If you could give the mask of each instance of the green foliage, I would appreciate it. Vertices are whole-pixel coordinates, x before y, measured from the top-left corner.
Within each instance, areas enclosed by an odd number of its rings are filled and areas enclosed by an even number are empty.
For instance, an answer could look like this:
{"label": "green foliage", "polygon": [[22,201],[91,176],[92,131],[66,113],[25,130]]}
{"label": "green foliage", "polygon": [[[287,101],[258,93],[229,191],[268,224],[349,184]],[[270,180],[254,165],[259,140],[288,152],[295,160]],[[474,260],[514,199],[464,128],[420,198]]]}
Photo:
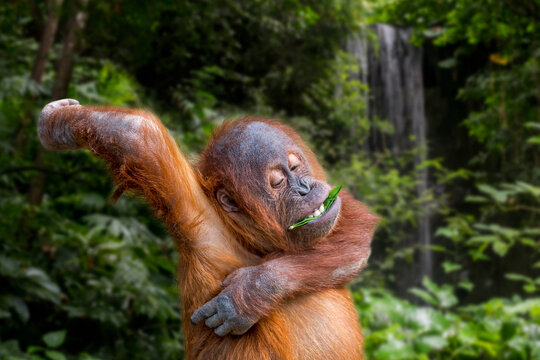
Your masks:
{"label": "green foliage", "polygon": [[60,346],[64,343],[66,335],[66,330],[62,330],[58,331],[52,332],[45,334],[42,338],[44,343],[48,346],[52,348],[56,348]]}
{"label": "green foliage", "polygon": [[[467,197],[468,202],[476,204],[479,208],[479,216],[457,214],[447,218],[447,225],[438,229],[437,234],[453,242],[446,248],[449,252],[449,257],[454,259],[455,263],[447,263],[444,270],[460,271],[463,267],[456,268],[457,263],[464,263],[462,253],[467,251],[472,261],[493,261],[493,257],[506,258],[511,252],[527,254],[533,261],[526,269],[531,276],[520,275],[510,272],[505,275],[506,279],[523,283],[523,290],[527,293],[538,293],[540,289],[540,274],[537,270],[533,269],[534,259],[540,259],[538,243],[540,232],[537,220],[540,213],[540,188],[527,183],[518,181],[518,182],[493,186],[485,184],[478,185],[479,194]],[[514,213],[519,217],[519,222],[514,222]],[[461,273],[457,272],[454,276]]]}
{"label": "green foliage", "polygon": [[[417,312],[417,307],[394,298],[385,292],[365,298],[366,304],[386,304],[387,308],[366,308],[366,314],[379,313],[391,314],[385,325],[378,328],[369,316],[362,315],[363,324],[368,327],[367,349],[370,357],[377,359],[467,359],[480,358],[531,359],[540,356],[535,342],[538,325],[538,298],[525,299],[511,294],[521,293],[524,297],[538,294],[540,257],[539,248],[539,182],[538,121],[540,114],[539,59],[540,5],[538,1],[474,1],[466,0],[424,1],[398,0],[370,2],[370,22],[384,22],[413,27],[415,44],[430,43],[440,48],[440,54],[451,54],[438,62],[439,67],[456,75],[471,73],[456,96],[466,105],[467,113],[462,123],[475,147],[462,162],[467,169],[444,172],[437,180],[450,186],[446,198],[448,202],[437,205],[445,225],[436,228],[437,244],[432,247],[441,263],[441,274],[437,277],[455,285],[437,285],[429,279],[423,279],[424,288],[410,288],[411,293],[443,314],[447,324],[436,332],[427,326],[428,336],[435,336],[432,346],[423,347],[416,342],[425,334],[411,329],[405,314]],[[496,293],[512,300],[490,299]],[[361,179],[366,183],[366,168],[362,167]],[[371,189],[375,201],[380,203],[381,198]],[[516,316],[515,309],[527,309]],[[480,305],[460,305],[481,301]],[[395,247],[389,247],[389,254],[394,254]],[[382,213],[389,212],[387,202]]]}
{"label": "green foliage", "polygon": [[452,286],[448,285],[438,286],[432,281],[428,278],[424,276],[422,283],[426,290],[415,288],[410,289],[409,291],[421,299],[430,304],[438,308],[444,309],[449,308],[455,306],[458,302],[458,300],[454,294],[454,290]]}
{"label": "green foliage", "polygon": [[[24,194],[35,173],[45,169],[36,168],[32,157],[37,144],[35,130],[31,128],[30,143],[25,152],[14,152],[13,139],[18,130],[20,118],[28,113],[37,115],[42,102],[36,104],[25,97],[31,62],[36,50],[35,43],[4,35],[1,60],[11,64],[0,71],[6,71],[0,90],[0,192],[0,226],[3,234],[0,250],[0,359],[41,359],[60,360],[69,358],[104,359],[121,357],[175,359],[183,355],[181,339],[178,298],[175,282],[176,254],[172,243],[156,220],[151,217],[146,206],[136,199],[122,199],[112,208],[106,204],[111,185],[103,165],[85,151],[64,156],[47,155],[45,167],[49,179],[42,205],[29,205]],[[109,61],[82,59],[75,66],[68,95],[89,103],[139,106],[139,87],[128,73]],[[43,83],[33,95],[48,94],[54,78],[53,69],[47,67]],[[18,54],[20,59],[10,56],[11,52]],[[88,331],[99,335],[88,337]]]}
{"label": "green foliage", "polygon": [[496,175],[499,180],[506,180],[505,175],[517,172],[518,178],[536,181],[539,177],[538,170],[527,165],[538,160],[535,156],[536,147],[534,137],[531,130],[540,116],[540,112],[537,106],[530,106],[540,98],[540,93],[538,89],[538,72],[540,68],[536,60],[532,58],[521,64],[517,64],[507,69],[499,69],[488,71],[470,77],[458,96],[464,100],[482,103],[478,111],[473,111],[464,122],[471,136],[483,145],[482,150],[470,160],[473,165],[481,164],[487,161],[495,164],[502,169],[500,175]]}
{"label": "green foliage", "polygon": [[335,62],[328,67],[322,77],[308,88],[303,95],[304,114],[307,118],[296,118],[292,119],[295,126],[310,139],[316,149],[320,149],[320,153],[324,156],[322,160],[326,160],[334,168],[339,169],[339,163],[350,159],[351,150],[358,152],[369,134],[370,122],[366,115],[366,101],[365,96],[369,88],[354,76],[360,71],[357,61],[348,54],[341,51],[336,54]]}
{"label": "green foliage", "polygon": [[[131,0],[118,2],[89,2],[89,25],[79,35],[83,50],[76,56],[68,95],[86,103],[150,108],[156,111],[186,152],[196,153],[204,146],[213,128],[225,118],[251,114],[282,118],[303,133],[333,178],[365,202],[382,218],[369,267],[363,274],[361,289],[353,288],[366,338],[369,359],[539,359],[540,327],[540,228],[540,162],[539,1],[454,0],[324,1],[169,1],[143,2]],[[41,85],[28,81],[40,41],[46,5],[43,1],[0,5],[0,212],[0,359],[178,359],[184,355],[176,284],[176,253],[171,240],[140,199],[127,197],[109,205],[111,183],[102,163],[87,152],[46,153],[43,165],[36,162],[35,118],[50,96],[61,46],[53,46]],[[374,40],[365,24],[381,21],[414,28],[414,43],[431,43],[444,51],[438,66],[454,74],[471,73],[457,95],[467,112],[461,122],[470,143],[461,168],[447,169],[444,164],[457,155],[449,152],[414,167],[414,158],[423,148],[397,155],[369,150],[368,136],[393,134],[394,128],[385,119],[367,118],[368,86],[358,80],[358,62],[340,49],[352,31]],[[437,281],[425,278],[405,295],[429,306],[418,306],[391,294],[396,274],[415,262],[422,247],[411,238],[420,217],[428,211],[437,212],[436,245]],[[36,174],[46,174],[44,201],[38,205],[29,204],[25,196]],[[434,185],[418,197],[418,174],[428,166]],[[28,118],[28,140],[22,149],[15,143]],[[58,34],[63,34],[67,15],[64,7]],[[461,146],[462,139],[450,140]]]}
{"label": "green foliage", "polygon": [[[364,328],[366,353],[368,358],[381,360],[438,359],[534,359],[540,357],[540,298],[533,298],[526,300],[516,296],[509,300],[495,298],[477,305],[460,306],[449,310],[446,306],[436,309],[430,307],[418,306],[394,296],[386,290],[378,289],[361,289],[354,294],[360,315],[360,320]],[[436,297],[447,303],[448,297],[453,298],[453,289],[450,285],[438,286],[424,279],[427,291],[418,292],[423,299],[432,299],[436,305]]]}
{"label": "green foliage", "polygon": [[[102,163],[84,151],[63,154],[45,153],[44,164],[37,165],[35,159],[37,144],[35,121],[40,109],[49,99],[55,78],[55,65],[62,47],[53,46],[41,85],[28,82],[36,54],[42,23],[32,16],[45,11],[43,4],[36,2],[35,7],[22,3],[15,6],[0,6],[0,26],[4,29],[0,41],[0,225],[3,233],[0,247],[0,359],[173,359],[183,357],[180,313],[176,284],[176,251],[164,230],[138,199],[122,198],[112,207],[107,200],[111,191],[111,183]],[[300,114],[307,112],[300,104],[306,88],[330,75],[327,70],[341,41],[355,25],[356,5],[339,2],[269,1],[239,3],[200,1],[172,2],[166,1],[145,5],[134,0],[121,3],[90,2],[88,27],[81,34],[86,50],[75,59],[68,95],[84,103],[153,108],[188,152],[200,150],[214,127],[229,113],[242,113],[256,108],[258,113],[276,114],[285,110]],[[43,202],[38,205],[29,204],[25,195],[35,174],[46,173]],[[15,143],[23,118],[29,119],[26,147],[18,150]],[[283,105],[282,100],[294,98],[295,102]],[[59,24],[61,33],[65,25],[63,17]]]}

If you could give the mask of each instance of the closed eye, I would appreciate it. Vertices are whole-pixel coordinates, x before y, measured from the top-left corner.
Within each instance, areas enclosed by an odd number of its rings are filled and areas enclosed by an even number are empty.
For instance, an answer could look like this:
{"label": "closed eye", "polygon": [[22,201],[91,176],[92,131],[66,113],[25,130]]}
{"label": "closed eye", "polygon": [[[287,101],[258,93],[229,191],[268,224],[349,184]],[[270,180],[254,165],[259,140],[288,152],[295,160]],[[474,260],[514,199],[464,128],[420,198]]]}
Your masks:
{"label": "closed eye", "polygon": [[290,171],[294,171],[299,168],[302,163],[299,157],[296,155],[292,153],[288,155],[288,164]]}
{"label": "closed eye", "polygon": [[272,185],[275,189],[276,188],[280,186],[283,182],[284,179],[282,178],[280,181]]}
{"label": "closed eye", "polygon": [[278,188],[282,185],[283,181],[286,177],[284,173],[281,169],[273,169],[270,174],[269,177],[269,181],[270,185],[274,188]]}

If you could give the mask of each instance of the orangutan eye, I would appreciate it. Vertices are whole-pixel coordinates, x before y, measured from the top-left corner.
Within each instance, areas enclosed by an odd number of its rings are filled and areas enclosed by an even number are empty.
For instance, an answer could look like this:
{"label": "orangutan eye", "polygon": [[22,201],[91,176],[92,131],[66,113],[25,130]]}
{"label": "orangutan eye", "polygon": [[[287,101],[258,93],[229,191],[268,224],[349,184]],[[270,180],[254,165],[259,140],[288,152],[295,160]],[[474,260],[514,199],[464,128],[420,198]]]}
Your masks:
{"label": "orangutan eye", "polygon": [[270,176],[270,183],[273,188],[277,188],[280,187],[285,179],[285,177],[284,173],[280,170],[275,169],[271,171]]}
{"label": "orangutan eye", "polygon": [[294,154],[289,154],[288,159],[289,170],[293,171],[299,168],[301,164],[301,160]]}

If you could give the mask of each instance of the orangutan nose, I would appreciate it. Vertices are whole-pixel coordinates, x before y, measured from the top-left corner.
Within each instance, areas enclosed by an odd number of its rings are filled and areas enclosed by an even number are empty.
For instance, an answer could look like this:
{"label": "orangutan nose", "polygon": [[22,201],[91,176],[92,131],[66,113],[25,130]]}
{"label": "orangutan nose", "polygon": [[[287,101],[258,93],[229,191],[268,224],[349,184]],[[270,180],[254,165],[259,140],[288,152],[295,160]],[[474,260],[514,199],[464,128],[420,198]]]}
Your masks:
{"label": "orangutan nose", "polygon": [[305,178],[300,178],[297,183],[298,189],[298,194],[302,196],[304,196],[308,194],[311,190],[309,179]]}

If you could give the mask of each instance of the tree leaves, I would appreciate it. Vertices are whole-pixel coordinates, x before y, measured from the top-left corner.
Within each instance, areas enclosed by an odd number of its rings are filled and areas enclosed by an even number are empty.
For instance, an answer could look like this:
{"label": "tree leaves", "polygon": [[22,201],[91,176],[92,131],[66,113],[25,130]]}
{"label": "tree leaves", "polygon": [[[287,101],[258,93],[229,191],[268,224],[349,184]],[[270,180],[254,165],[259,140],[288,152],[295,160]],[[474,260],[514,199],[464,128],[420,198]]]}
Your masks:
{"label": "tree leaves", "polygon": [[[540,298],[524,300],[517,297],[511,300],[495,299],[482,303],[437,310],[431,307],[419,306],[398,298],[383,289],[361,289],[358,306],[366,340],[365,345],[368,359],[426,359],[441,360],[453,358],[462,359],[489,359],[508,358],[526,360],[533,358],[530,354],[537,353],[536,341],[540,340],[538,329],[539,321],[537,316],[540,312]],[[425,285],[434,290],[441,287],[424,280]]]}
{"label": "tree leaves", "polygon": [[[64,343],[66,336],[67,331],[65,330],[61,330],[57,331],[51,332],[44,334],[42,338],[46,345],[51,348],[56,348],[60,346]],[[55,360],[57,359],[52,359]]]}

